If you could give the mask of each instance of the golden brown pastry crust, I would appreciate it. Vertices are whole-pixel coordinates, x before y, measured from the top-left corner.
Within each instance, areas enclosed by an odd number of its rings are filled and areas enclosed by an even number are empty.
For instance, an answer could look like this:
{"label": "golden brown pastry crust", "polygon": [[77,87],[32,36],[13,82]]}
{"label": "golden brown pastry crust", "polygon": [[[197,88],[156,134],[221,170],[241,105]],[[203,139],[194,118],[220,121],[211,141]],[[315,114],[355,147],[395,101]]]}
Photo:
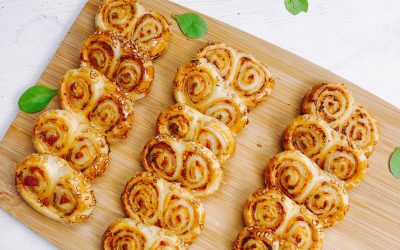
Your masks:
{"label": "golden brown pastry crust", "polygon": [[245,104],[250,108],[254,108],[259,103],[265,100],[270,95],[275,84],[270,72],[266,65],[265,65],[249,54],[238,51],[225,43],[215,42],[207,45],[200,49],[196,57],[198,59],[203,58],[216,67],[225,84],[242,98]]}
{"label": "golden brown pastry crust", "polygon": [[376,121],[370,113],[363,107],[355,103],[352,95],[349,91],[343,84],[329,83],[324,83],[314,86],[304,97],[302,107],[303,113],[315,115],[325,120],[333,128],[346,136],[350,143],[354,146],[360,148],[367,157],[371,155],[379,139],[380,132]]}
{"label": "golden brown pastry crust", "polygon": [[177,102],[181,104],[186,104],[196,109],[204,114],[218,119],[230,128],[233,133],[237,134],[248,124],[247,107],[238,95],[225,86],[215,67],[204,59],[200,59],[198,60],[194,60],[181,66],[178,70],[173,83],[174,95]]}
{"label": "golden brown pastry crust", "polygon": [[323,239],[323,231],[322,224],[315,215],[306,209],[306,207],[297,204],[281,192],[275,189],[266,189],[260,188],[253,193],[245,203],[244,208],[244,218],[246,226],[261,226],[266,228],[279,237],[294,244],[297,249],[322,249]]}
{"label": "golden brown pastry crust", "polygon": [[22,198],[34,209],[45,216],[58,221],[70,223],[77,223],[86,221],[91,216],[93,208],[96,202],[91,184],[81,173],[75,170],[64,160],[58,157],[45,154],[32,154],[27,156],[24,160],[17,165],[16,176],[16,187]]}
{"label": "golden brown pastry crust", "polygon": [[147,52],[151,58],[156,58],[166,51],[171,38],[171,33],[169,29],[169,24],[165,17],[158,13],[147,10],[135,0],[104,0],[99,9],[95,18],[96,29],[99,31],[111,30],[122,36],[126,39],[133,41],[143,50]]}
{"label": "golden brown pastry crust", "polygon": [[185,243],[190,244],[199,236],[204,227],[205,219],[205,212],[203,206],[198,199],[197,199],[185,189],[182,188],[179,184],[168,182],[163,179],[159,178],[154,174],[145,172],[138,172],[127,184],[121,196],[122,206],[126,216],[150,225],[156,225],[167,230],[171,230],[184,240]]}
{"label": "golden brown pastry crust", "polygon": [[263,227],[255,226],[250,227],[246,227],[240,232],[235,241],[234,246],[234,250],[251,250],[255,249],[260,250],[277,250],[282,249],[289,250],[293,250],[297,249],[293,243],[289,241],[285,241],[274,235],[269,229]]}
{"label": "golden brown pastry crust", "polygon": [[265,170],[265,179],[267,187],[278,189],[298,204],[304,205],[320,219],[324,227],[329,227],[333,225],[337,222],[343,219],[348,208],[348,195],[343,181],[325,171],[321,170],[317,165],[306,156],[299,151],[295,150],[287,150],[277,155],[270,160]]}
{"label": "golden brown pastry crust", "polygon": [[80,68],[68,71],[63,78],[59,90],[59,96],[61,107],[66,110],[70,111],[77,115],[82,119],[88,120],[93,127],[109,139],[119,139],[126,138],[133,127],[134,115],[133,104],[127,93],[120,88],[95,69],[89,68]]}
{"label": "golden brown pastry crust", "polygon": [[154,76],[154,68],[152,62],[149,57],[142,52],[134,43],[128,40],[124,41],[112,31],[107,31],[103,32],[97,32],[90,36],[84,43],[81,50],[80,61],[81,59],[81,67],[93,67],[108,78],[114,82],[128,93],[132,101],[138,100],[147,96],[150,92],[153,84]]}
{"label": "golden brown pastry crust", "polygon": [[236,145],[236,141],[233,134],[225,124],[214,118],[204,115],[195,109],[185,104],[175,104],[167,107],[159,116],[156,123],[156,132],[161,135],[167,135],[182,139],[186,141],[193,141],[199,143],[208,148],[216,155],[221,164],[234,156]]}
{"label": "golden brown pastry crust", "polygon": [[33,143],[37,152],[51,154],[63,158],[75,169],[82,172],[85,177],[92,180],[103,175],[109,163],[109,147],[105,137],[100,134],[85,121],[77,118],[71,112],[64,110],[50,110],[41,114],[35,124],[33,138]]}
{"label": "golden brown pastry crust", "polygon": [[123,219],[118,219],[109,226],[103,235],[103,239],[102,241],[104,250],[134,249],[141,250],[149,249],[150,250],[162,249],[181,250],[186,250],[187,248],[182,239],[172,232],[155,226],[147,225],[135,220],[128,218]]}
{"label": "golden brown pastry crust", "polygon": [[358,184],[364,179],[368,164],[367,159],[360,149],[352,146],[343,135],[332,129],[324,120],[312,115],[304,115],[295,119],[286,129],[283,134],[283,144],[285,149],[297,149],[317,163],[321,169],[325,170],[346,182],[346,189],[351,189],[354,185]]}
{"label": "golden brown pastry crust", "polygon": [[186,189],[194,195],[200,197],[204,197],[212,194],[219,189],[222,179],[222,171],[219,162],[213,153],[207,148],[195,142],[189,142],[169,136],[158,136],[147,142],[142,152],[142,164],[145,170],[156,174],[167,181],[180,183],[182,187]]}

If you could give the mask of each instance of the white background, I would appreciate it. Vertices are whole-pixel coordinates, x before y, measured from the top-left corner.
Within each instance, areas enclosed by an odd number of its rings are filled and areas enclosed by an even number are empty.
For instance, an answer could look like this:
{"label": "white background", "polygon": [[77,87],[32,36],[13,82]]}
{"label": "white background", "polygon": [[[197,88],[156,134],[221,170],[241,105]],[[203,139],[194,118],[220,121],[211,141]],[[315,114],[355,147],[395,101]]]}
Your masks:
{"label": "white background", "polygon": [[[299,55],[336,73],[370,91],[385,100],[400,108],[400,27],[400,0],[310,0],[309,13],[293,16],[286,11],[283,0],[176,0],[176,2],[232,25],[262,38]],[[0,137],[5,132],[17,113],[17,101],[20,94],[29,86],[35,83],[86,1],[78,0],[0,0]],[[56,248],[0,209],[0,249],[53,249]]]}

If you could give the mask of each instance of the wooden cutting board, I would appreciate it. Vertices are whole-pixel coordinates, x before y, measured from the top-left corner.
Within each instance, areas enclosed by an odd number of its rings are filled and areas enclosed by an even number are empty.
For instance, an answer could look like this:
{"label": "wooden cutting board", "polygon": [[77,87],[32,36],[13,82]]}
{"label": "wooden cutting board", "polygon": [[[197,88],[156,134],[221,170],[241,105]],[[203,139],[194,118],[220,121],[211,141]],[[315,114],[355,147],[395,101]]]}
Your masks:
{"label": "wooden cutting board", "polygon": [[[379,123],[382,135],[377,148],[370,160],[366,180],[350,192],[350,209],[345,219],[340,223],[325,231],[325,249],[400,249],[400,181],[391,176],[388,167],[388,160],[395,147],[400,145],[400,111],[384,101],[326,70],[256,37],[207,17],[209,33],[204,39],[190,40],[183,36],[171,18],[171,14],[183,13],[190,10],[165,0],[144,0],[143,4],[148,8],[161,13],[171,20],[173,37],[172,42],[167,52],[155,62],[156,75],[154,87],[150,96],[136,103],[136,122],[133,134],[126,140],[111,144],[111,164],[105,175],[94,184],[95,193],[98,202],[92,218],[86,223],[81,225],[66,225],[50,220],[33,210],[18,196],[14,183],[15,164],[34,151],[31,139],[33,127],[38,114],[19,113],[0,145],[0,206],[9,213],[59,247],[67,249],[100,249],[102,233],[113,220],[123,216],[119,199],[125,183],[136,172],[142,170],[140,162],[140,152],[147,141],[156,134],[154,130],[156,118],[166,105],[174,103],[171,84],[177,68],[182,64],[192,59],[198,49],[208,41],[224,41],[239,49],[249,52],[268,65],[276,78],[276,87],[271,97],[251,112],[249,124],[238,138],[237,151],[236,156],[223,166],[224,180],[222,187],[216,194],[204,200],[207,216],[205,229],[198,241],[193,245],[193,249],[231,249],[236,236],[243,227],[242,208],[244,202],[252,192],[263,185],[263,171],[267,161],[274,155],[281,151],[281,134],[288,123],[300,113],[301,98],[310,87],[322,81],[332,81],[346,83],[359,103],[367,107],[375,116]],[[94,30],[94,17],[101,0],[90,0],[83,9],[38,82],[53,87],[58,87],[60,79],[67,70],[78,67],[80,48],[83,42]],[[54,99],[47,109],[58,108],[58,100]]]}

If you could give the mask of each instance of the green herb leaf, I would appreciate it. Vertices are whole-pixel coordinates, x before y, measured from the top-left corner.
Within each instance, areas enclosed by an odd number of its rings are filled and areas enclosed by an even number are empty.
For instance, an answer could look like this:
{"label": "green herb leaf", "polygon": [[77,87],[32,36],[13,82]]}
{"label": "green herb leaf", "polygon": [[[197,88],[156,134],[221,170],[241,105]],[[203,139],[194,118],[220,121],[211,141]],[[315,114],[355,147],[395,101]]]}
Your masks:
{"label": "green herb leaf", "polygon": [[27,113],[33,113],[41,110],[47,106],[53,97],[57,95],[58,92],[57,89],[52,89],[42,85],[36,85],[27,89],[20,97],[18,103],[19,109]]}
{"label": "green herb leaf", "polygon": [[307,12],[308,10],[308,0],[285,0],[285,4],[287,9],[291,14],[296,15],[300,13],[302,11]]}
{"label": "green herb leaf", "polygon": [[398,149],[397,147],[393,153],[392,153],[389,164],[390,166],[390,170],[393,176],[397,178],[400,178],[400,146]]}
{"label": "green herb leaf", "polygon": [[202,37],[208,33],[208,29],[207,25],[205,21],[202,17],[197,14],[193,13],[184,13],[186,14],[174,15],[173,16],[173,17],[177,22],[183,34],[190,38],[194,39]]}

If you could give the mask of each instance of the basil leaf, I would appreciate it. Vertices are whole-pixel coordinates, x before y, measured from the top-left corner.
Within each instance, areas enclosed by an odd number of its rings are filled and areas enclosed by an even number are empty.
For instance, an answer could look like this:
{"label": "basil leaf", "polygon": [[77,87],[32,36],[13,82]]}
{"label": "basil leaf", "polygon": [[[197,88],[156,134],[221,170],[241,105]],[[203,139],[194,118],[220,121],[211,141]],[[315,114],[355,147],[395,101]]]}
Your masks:
{"label": "basil leaf", "polygon": [[291,14],[296,15],[300,13],[302,11],[307,12],[308,10],[308,0],[285,0],[285,4],[287,9]]}
{"label": "basil leaf", "polygon": [[42,85],[36,85],[27,89],[20,97],[18,103],[19,109],[27,113],[33,113],[41,110],[47,106],[53,97],[57,95],[58,92],[57,89],[52,89]]}
{"label": "basil leaf", "polygon": [[390,170],[393,176],[399,179],[400,177],[400,146],[398,149],[397,147],[393,153],[392,153],[389,164],[390,166]]}
{"label": "basil leaf", "polygon": [[208,29],[207,25],[205,21],[202,17],[197,14],[193,13],[184,13],[186,14],[174,15],[173,16],[173,17],[177,22],[183,34],[190,38],[194,39],[202,37],[208,33]]}

